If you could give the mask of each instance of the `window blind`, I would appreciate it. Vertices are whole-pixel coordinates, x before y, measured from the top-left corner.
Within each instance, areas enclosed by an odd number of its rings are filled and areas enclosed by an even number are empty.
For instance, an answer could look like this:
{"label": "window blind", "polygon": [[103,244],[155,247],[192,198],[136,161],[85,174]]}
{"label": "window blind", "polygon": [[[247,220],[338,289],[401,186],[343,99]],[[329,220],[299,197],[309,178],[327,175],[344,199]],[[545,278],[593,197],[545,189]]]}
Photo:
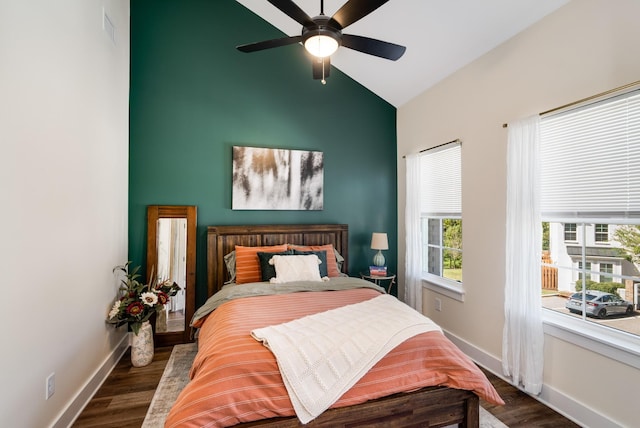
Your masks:
{"label": "window blind", "polygon": [[461,215],[461,142],[456,142],[441,146],[436,149],[425,152],[420,157],[421,189],[421,213],[436,216],[450,217]]}
{"label": "window blind", "polygon": [[540,165],[541,181],[541,209],[543,218],[547,220],[596,219],[605,218],[623,223],[626,219],[640,219],[640,88],[614,97],[541,119],[541,161]]}

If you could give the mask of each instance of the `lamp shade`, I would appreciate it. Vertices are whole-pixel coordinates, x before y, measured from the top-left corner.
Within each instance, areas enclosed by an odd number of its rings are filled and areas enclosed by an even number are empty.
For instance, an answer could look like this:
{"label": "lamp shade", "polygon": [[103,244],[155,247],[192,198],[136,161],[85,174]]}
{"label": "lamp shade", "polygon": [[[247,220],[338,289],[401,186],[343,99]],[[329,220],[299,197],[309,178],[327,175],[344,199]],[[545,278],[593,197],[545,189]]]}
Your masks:
{"label": "lamp shade", "polygon": [[371,245],[371,249],[378,250],[388,250],[389,246],[388,245],[388,241],[387,234],[385,233],[374,233],[372,234]]}

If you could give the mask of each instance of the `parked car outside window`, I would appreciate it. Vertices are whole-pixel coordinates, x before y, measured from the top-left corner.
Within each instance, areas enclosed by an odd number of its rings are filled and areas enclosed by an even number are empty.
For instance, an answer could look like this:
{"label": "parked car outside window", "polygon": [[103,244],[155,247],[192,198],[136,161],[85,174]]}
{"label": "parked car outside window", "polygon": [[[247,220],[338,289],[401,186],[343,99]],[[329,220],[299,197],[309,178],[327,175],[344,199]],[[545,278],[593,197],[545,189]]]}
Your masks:
{"label": "parked car outside window", "polygon": [[[595,290],[587,290],[585,294],[586,314],[600,318],[605,318],[609,315],[620,314],[630,315],[634,312],[633,303],[622,299],[618,295]],[[576,292],[566,302],[565,307],[572,313],[583,313],[583,292]]]}

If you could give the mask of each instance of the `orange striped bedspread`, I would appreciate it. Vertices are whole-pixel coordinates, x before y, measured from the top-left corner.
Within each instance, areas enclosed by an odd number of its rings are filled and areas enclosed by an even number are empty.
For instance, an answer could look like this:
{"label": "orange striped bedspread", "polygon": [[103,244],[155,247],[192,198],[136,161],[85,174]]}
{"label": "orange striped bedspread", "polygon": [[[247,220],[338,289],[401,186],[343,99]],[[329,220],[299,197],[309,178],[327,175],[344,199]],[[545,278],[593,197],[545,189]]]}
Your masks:
{"label": "orange striped bedspread", "polygon": [[[190,372],[191,380],[178,397],[166,420],[165,427],[223,427],[261,419],[295,415],[274,356],[267,348],[251,337],[250,332],[254,329],[291,321],[304,316],[367,300],[380,294],[376,290],[357,288],[352,290],[305,292],[240,298],[224,303],[208,316],[202,325],[199,337],[198,352]],[[496,404],[504,404],[491,384],[473,362],[440,332],[433,331],[415,336],[396,347],[381,360],[331,407],[342,407],[352,405],[400,392],[416,390],[422,387],[440,385],[473,391],[486,401]]]}

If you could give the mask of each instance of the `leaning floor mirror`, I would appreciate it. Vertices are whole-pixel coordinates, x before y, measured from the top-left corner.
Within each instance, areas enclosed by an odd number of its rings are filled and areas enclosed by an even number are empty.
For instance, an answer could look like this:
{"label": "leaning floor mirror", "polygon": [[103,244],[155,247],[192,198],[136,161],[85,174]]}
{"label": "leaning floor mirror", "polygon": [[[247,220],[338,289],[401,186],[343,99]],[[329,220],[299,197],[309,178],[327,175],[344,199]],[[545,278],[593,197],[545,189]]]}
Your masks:
{"label": "leaning floor mirror", "polygon": [[195,206],[166,206],[155,205],[147,207],[147,276],[154,275],[157,282],[169,281],[177,283],[181,289],[171,298],[162,311],[158,312],[155,317],[154,336],[155,346],[166,346],[190,342],[190,332],[189,323],[195,311],[196,239],[197,210]]}

